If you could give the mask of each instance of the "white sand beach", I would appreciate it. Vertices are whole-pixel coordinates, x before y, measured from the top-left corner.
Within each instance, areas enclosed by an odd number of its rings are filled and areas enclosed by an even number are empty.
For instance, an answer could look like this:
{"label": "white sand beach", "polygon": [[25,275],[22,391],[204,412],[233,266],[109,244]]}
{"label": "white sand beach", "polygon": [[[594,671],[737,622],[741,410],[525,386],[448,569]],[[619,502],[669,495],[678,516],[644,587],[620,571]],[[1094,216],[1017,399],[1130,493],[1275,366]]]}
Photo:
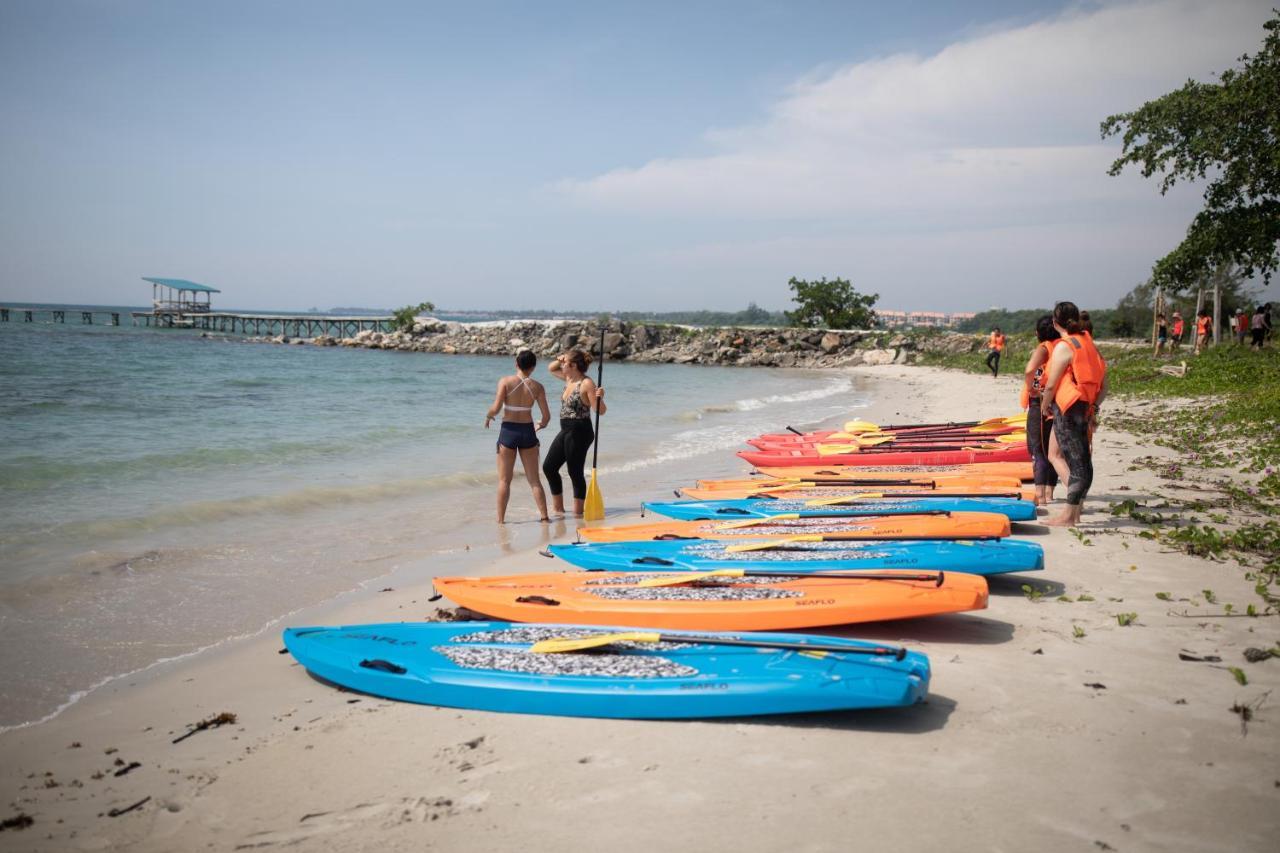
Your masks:
{"label": "white sand beach", "polygon": [[[1280,659],[1247,664],[1243,649],[1274,646],[1280,636],[1278,618],[1238,616],[1256,596],[1242,568],[1167,551],[1106,512],[1107,501],[1157,496],[1169,487],[1147,470],[1128,470],[1132,457],[1168,452],[1102,426],[1096,437],[1097,474],[1080,535],[1033,524],[1014,529],[1046,547],[1046,571],[995,580],[986,612],[865,626],[842,633],[903,644],[930,654],[934,675],[928,702],[909,709],[718,722],[642,722],[507,715],[404,704],[343,692],[313,679],[279,649],[284,624],[333,624],[422,619],[434,612],[427,573],[419,566],[320,609],[295,614],[266,633],[101,688],[50,721],[0,734],[0,819],[31,815],[30,827],[0,832],[0,850],[298,850],[749,851],[947,850],[1038,851],[1271,851],[1280,825],[1280,739],[1276,730]],[[1014,410],[1020,376],[999,379],[918,367],[855,368],[874,402],[858,415],[883,421],[959,419]],[[508,573],[568,568],[536,555],[546,538],[538,524],[521,523],[432,570],[438,573]],[[668,480],[747,469],[727,452],[721,470],[654,472],[649,493],[604,495],[613,506],[670,495]],[[237,721],[172,743],[191,724],[224,711]],[[1179,651],[1218,658],[1220,662],[1182,661]],[[1043,593],[1033,602],[1020,589],[1025,582]],[[1227,667],[1241,667],[1249,682],[1241,686]],[[1255,709],[1247,726],[1233,705]],[[1133,625],[1118,624],[1121,613],[1137,613]]]}

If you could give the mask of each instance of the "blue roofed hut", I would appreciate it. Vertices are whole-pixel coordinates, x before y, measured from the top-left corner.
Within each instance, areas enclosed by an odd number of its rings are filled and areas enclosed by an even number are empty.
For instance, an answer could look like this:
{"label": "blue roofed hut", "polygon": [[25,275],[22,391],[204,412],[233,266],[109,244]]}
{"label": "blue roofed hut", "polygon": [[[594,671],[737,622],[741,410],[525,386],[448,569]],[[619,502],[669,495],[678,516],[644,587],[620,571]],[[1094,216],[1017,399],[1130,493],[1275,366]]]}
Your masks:
{"label": "blue roofed hut", "polygon": [[[153,285],[153,311],[158,314],[167,312],[180,313],[207,313],[211,311],[211,293],[221,293],[218,289],[205,285],[181,279],[158,278],[142,277]],[[200,294],[204,294],[204,301],[200,301]]]}

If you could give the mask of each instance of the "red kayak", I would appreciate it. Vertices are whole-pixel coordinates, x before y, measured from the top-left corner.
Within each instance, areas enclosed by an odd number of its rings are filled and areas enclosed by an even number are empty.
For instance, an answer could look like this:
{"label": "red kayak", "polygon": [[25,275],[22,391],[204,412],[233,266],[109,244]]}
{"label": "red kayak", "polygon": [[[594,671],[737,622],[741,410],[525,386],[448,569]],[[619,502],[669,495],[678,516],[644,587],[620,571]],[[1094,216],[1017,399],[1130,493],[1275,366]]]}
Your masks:
{"label": "red kayak", "polygon": [[839,466],[954,465],[990,462],[1029,462],[1030,456],[1025,444],[1002,445],[997,448],[977,450],[906,450],[877,452],[873,450],[851,453],[820,455],[812,448],[805,449],[758,451],[741,451],[736,455],[758,467],[780,467],[820,465]]}

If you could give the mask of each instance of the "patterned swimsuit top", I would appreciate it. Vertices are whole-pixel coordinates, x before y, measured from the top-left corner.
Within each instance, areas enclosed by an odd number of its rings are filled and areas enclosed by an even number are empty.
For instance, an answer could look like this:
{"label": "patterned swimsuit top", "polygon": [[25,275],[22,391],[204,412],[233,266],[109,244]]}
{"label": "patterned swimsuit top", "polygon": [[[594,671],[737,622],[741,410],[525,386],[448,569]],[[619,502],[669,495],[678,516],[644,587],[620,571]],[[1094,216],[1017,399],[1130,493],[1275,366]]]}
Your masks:
{"label": "patterned swimsuit top", "polygon": [[560,419],[590,419],[590,406],[581,394],[581,385],[584,380],[579,380],[568,393],[561,398]]}

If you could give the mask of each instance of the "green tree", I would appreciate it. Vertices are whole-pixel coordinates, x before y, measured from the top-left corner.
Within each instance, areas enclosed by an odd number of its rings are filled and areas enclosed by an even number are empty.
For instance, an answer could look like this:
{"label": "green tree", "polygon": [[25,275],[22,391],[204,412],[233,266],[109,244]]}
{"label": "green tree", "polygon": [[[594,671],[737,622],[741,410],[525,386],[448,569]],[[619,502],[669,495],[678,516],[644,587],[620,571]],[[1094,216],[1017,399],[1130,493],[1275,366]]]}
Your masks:
{"label": "green tree", "polygon": [[392,331],[407,331],[413,327],[416,315],[436,309],[432,302],[423,302],[416,305],[405,306],[393,312],[390,324]]}
{"label": "green tree", "polygon": [[1280,15],[1265,23],[1266,34],[1260,53],[1240,57],[1241,68],[1223,71],[1217,84],[1189,81],[1181,88],[1145,104],[1135,111],[1110,116],[1100,124],[1103,139],[1122,132],[1122,155],[1110,166],[1109,175],[1118,175],[1129,165],[1140,166],[1144,178],[1161,172],[1160,194],[1164,194],[1179,181],[1210,179],[1204,193],[1204,207],[1193,220],[1182,243],[1153,266],[1155,284],[1187,286],[1218,268],[1238,266],[1247,279],[1259,272],[1268,283],[1280,260]]}
{"label": "green tree", "polygon": [[829,281],[825,278],[812,282],[792,277],[788,283],[793,295],[792,299],[798,306],[796,310],[785,312],[790,325],[797,326],[843,329],[870,328],[875,324],[876,316],[872,308],[878,299],[878,294],[863,295],[857,292],[848,280],[836,279]]}

